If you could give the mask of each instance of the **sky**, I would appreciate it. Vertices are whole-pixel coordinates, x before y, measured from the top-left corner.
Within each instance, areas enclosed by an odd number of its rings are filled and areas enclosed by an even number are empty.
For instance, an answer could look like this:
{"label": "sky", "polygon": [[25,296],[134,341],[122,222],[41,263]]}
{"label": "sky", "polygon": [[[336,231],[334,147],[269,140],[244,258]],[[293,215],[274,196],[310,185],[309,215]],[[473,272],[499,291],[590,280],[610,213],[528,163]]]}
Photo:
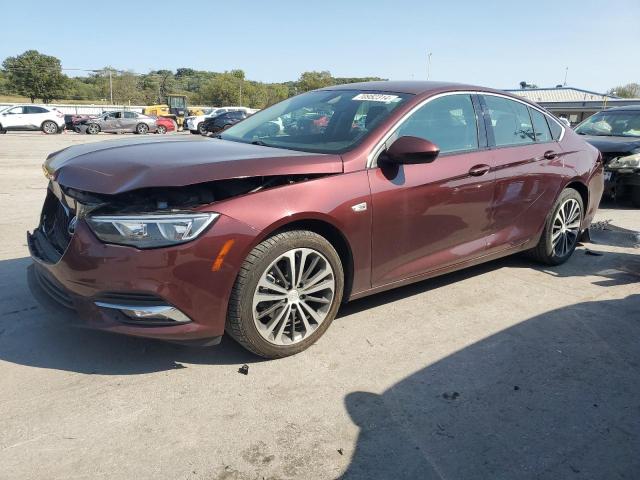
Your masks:
{"label": "sky", "polygon": [[269,82],[296,80],[302,71],[327,70],[339,77],[377,76],[394,80],[409,79],[421,80],[427,78],[427,54],[431,52],[430,79],[518,89],[520,80],[546,87],[563,83],[567,72],[567,85],[602,92],[621,84],[640,81],[640,0],[540,0],[531,2],[398,0],[252,1],[144,1],[55,2],[0,0],[3,21],[0,31],[0,60],[33,49],[60,58],[63,68],[96,69],[106,66],[143,73],[153,70],[189,67],[201,70],[222,71],[239,68],[244,70],[248,79]]}

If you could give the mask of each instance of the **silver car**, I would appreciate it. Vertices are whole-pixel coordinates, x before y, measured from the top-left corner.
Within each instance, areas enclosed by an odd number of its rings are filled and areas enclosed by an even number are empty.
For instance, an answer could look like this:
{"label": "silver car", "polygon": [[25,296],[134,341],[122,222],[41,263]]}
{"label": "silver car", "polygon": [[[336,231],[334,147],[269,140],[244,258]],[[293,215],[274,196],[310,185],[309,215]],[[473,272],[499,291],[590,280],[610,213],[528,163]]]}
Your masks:
{"label": "silver car", "polygon": [[106,112],[95,118],[88,119],[85,123],[76,127],[76,131],[80,133],[95,134],[100,132],[119,133],[123,133],[127,132],[134,133],[143,134],[156,132],[157,128],[156,119],[143,114],[130,111],[118,111],[114,112]]}

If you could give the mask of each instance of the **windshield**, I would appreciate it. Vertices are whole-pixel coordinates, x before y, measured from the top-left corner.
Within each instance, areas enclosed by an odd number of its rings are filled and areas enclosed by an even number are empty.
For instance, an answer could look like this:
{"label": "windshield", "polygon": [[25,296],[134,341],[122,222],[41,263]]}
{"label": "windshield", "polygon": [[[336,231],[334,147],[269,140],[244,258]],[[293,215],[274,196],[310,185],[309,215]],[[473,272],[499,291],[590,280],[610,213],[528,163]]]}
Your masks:
{"label": "windshield", "polygon": [[600,136],[623,136],[640,137],[640,110],[638,111],[615,111],[607,112],[607,111],[596,113],[581,124],[575,130],[578,134]]}
{"label": "windshield", "polygon": [[408,94],[381,92],[370,92],[359,90],[326,90],[309,92],[286,100],[253,115],[225,131],[218,137],[227,140],[319,153],[340,153],[350,150],[359,143],[394,110],[404,103],[412,96]]}

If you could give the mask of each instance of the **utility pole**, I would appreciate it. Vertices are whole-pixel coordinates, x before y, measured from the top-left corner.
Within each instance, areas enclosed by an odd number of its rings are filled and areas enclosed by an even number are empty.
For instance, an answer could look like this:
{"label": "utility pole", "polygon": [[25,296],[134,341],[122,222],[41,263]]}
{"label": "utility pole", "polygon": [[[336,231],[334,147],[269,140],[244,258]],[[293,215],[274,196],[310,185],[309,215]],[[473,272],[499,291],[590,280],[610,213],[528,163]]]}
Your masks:
{"label": "utility pole", "polygon": [[428,52],[427,61],[427,80],[431,79],[430,78],[430,76],[431,62],[432,52]]}
{"label": "utility pole", "polygon": [[113,104],[113,95],[112,76],[112,71],[113,70],[109,69],[109,77],[110,95],[110,100],[112,106]]}
{"label": "utility pole", "polygon": [[565,73],[564,82],[563,84],[566,88],[567,84],[567,79],[568,71],[568,67],[566,67],[565,69]]}

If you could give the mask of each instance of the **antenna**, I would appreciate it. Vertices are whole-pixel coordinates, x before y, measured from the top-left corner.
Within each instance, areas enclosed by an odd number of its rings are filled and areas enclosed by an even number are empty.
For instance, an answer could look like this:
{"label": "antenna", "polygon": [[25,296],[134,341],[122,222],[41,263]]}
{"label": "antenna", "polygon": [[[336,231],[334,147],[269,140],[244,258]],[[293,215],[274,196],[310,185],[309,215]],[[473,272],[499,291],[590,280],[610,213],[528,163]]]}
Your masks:
{"label": "antenna", "polygon": [[564,83],[562,84],[566,87],[567,85],[567,81],[568,69],[568,65],[565,69]]}
{"label": "antenna", "polygon": [[427,57],[427,80],[431,79],[430,78],[430,76],[431,62],[432,52],[428,52]]}

